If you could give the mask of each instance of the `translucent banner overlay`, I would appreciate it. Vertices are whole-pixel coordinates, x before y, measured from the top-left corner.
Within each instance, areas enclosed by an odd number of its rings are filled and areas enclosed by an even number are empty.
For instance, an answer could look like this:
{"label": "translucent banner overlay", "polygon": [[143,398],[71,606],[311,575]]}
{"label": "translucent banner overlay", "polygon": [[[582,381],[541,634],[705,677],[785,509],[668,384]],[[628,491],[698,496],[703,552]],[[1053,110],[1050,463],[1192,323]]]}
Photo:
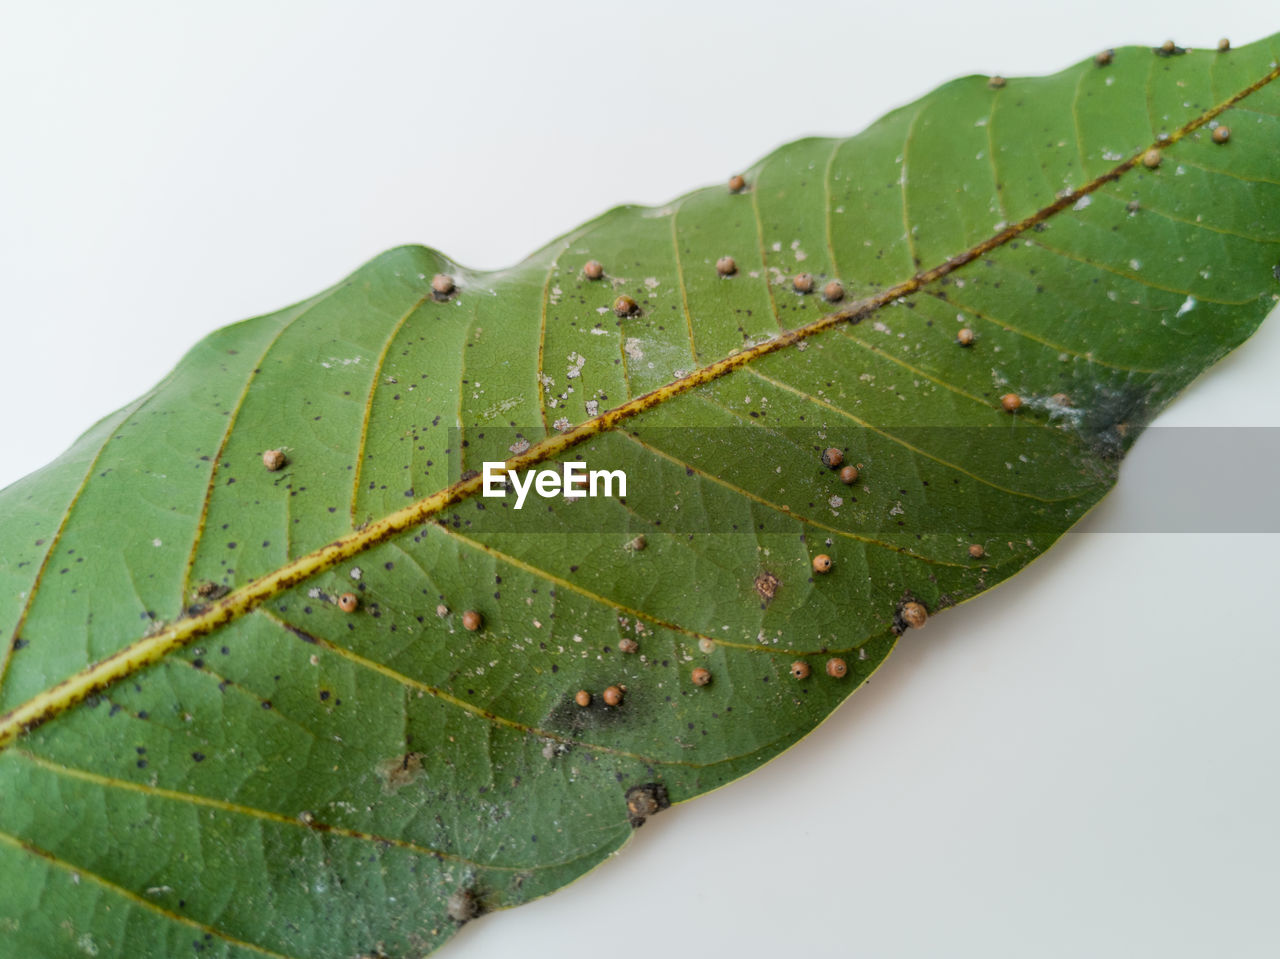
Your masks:
{"label": "translucent banner overlay", "polygon": [[[476,532],[736,533],[850,534],[906,542],[928,536],[1027,536],[1061,532],[1088,513],[1118,477],[1118,483],[1083,530],[1093,532],[1280,533],[1280,510],[1275,491],[1280,475],[1280,428],[1146,428],[1139,439],[1122,425],[1092,431],[1065,424],[1044,424],[1011,418],[1009,423],[990,427],[888,427],[876,429],[818,424],[809,428],[772,429],[767,426],[667,426],[603,433],[510,477],[502,463],[544,439],[543,429],[510,427],[450,432],[443,454],[450,483],[488,470],[488,491],[449,510],[441,520]],[[439,483],[438,459],[426,473]],[[1119,450],[1132,443],[1122,465]]]}

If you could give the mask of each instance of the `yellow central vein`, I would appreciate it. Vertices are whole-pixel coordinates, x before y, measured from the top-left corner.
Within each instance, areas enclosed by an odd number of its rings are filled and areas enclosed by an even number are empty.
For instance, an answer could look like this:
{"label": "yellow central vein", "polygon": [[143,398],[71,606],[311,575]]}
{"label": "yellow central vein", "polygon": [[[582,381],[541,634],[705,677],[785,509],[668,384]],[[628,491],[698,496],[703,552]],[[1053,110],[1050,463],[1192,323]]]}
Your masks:
{"label": "yellow central vein", "polygon": [[[8,746],[22,734],[63,713],[95,693],[162,660],[165,656],[219,627],[241,617],[287,589],[428,520],[449,507],[480,493],[483,476],[477,473],[291,561],[210,604],[207,609],[142,638],[61,681],[0,716],[0,750]],[[1060,194],[1054,202],[970,248],[875,295],[858,300],[845,309],[826,314],[802,326],[732,354],[544,440],[505,461],[506,469],[522,470],[538,464],[667,401],[741,369],[760,358],[790,347],[844,323],[856,323],[897,299],[916,292],[1013,240],[1137,167],[1147,150],[1167,150],[1237,103],[1280,77],[1279,63],[1265,75],[1169,135],[1138,152],[1079,189]]]}
{"label": "yellow central vein", "polygon": [[38,857],[71,874],[89,880],[104,889],[132,903],[171,921],[182,924],[235,946],[277,959],[299,959],[235,937],[217,928],[164,908],[129,890],[99,875],[60,858],[31,842],[0,831],[0,843]]}

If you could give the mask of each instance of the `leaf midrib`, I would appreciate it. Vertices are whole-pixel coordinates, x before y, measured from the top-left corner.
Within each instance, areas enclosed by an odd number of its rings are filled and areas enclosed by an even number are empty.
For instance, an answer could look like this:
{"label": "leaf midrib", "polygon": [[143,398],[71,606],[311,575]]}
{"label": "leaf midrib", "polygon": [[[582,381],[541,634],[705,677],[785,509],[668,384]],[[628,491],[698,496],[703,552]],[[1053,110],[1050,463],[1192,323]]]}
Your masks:
{"label": "leaf midrib", "polygon": [[[144,637],[65,679],[0,717],[0,751],[7,747],[21,735],[66,712],[90,696],[158,662],[199,637],[241,617],[287,589],[427,521],[449,507],[473,497],[481,489],[483,476],[477,475],[447,487],[298,558],[228,594],[197,615],[177,621],[153,635]],[[536,444],[505,462],[508,471],[530,468],[671,399],[724,376],[764,356],[783,350],[829,329],[858,322],[887,305],[945,277],[1043,223],[1135,168],[1149,150],[1165,151],[1280,76],[1280,65],[1273,66],[1268,73],[1161,139],[1140,150],[1080,188],[1060,193],[1053,203],[933,267],[887,289],[774,338],[729,355]]]}

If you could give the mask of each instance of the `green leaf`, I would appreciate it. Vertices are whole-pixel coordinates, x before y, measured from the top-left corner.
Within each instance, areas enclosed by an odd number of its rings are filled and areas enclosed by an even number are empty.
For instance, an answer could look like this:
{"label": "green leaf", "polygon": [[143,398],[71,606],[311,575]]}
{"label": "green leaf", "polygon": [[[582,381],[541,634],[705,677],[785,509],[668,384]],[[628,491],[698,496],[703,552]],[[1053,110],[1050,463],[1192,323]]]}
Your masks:
{"label": "green leaf", "polygon": [[[1275,301],[1280,197],[1274,40],[1234,51],[1162,57],[1133,48],[1041,80],[958,80],[849,140],[801,140],[747,170],[745,192],[709,187],[661,209],[615,209],[506,272],[471,274],[423,247],[393,250],[312,301],[213,333],[152,393],[100,423],[56,463],[0,493],[0,629],[12,636],[0,687],[0,919],[8,939],[37,954],[172,955],[401,955],[427,951],[454,933],[464,912],[513,906],[570,882],[626,842],[644,805],[686,800],[750,771],[810,731],[888,655],[913,601],[937,613],[1018,572],[1111,487],[1119,455],[1177,390],[1254,330]],[[576,459],[629,475],[627,496],[573,502],[485,500],[465,471],[499,458],[530,468]],[[863,472],[847,487],[817,461],[825,446],[843,447]],[[609,308],[620,293],[636,298],[639,315],[618,318]],[[817,293],[834,277],[846,287],[840,304]],[[812,294],[791,288],[797,268],[816,277]],[[457,290],[433,295],[435,273],[453,275]],[[817,552],[835,557],[829,575],[810,572]],[[283,470],[261,465],[267,449],[285,450]],[[849,676],[826,676],[828,657],[845,658]],[[609,684],[626,687],[620,706],[602,703]],[[1015,415],[999,408],[1009,391],[1025,398]],[[1226,145],[1211,140],[1214,123],[1234,128]],[[605,264],[601,281],[582,275],[589,259]],[[344,613],[335,600],[350,590],[361,606]],[[481,613],[482,629],[463,629],[464,610]]]}

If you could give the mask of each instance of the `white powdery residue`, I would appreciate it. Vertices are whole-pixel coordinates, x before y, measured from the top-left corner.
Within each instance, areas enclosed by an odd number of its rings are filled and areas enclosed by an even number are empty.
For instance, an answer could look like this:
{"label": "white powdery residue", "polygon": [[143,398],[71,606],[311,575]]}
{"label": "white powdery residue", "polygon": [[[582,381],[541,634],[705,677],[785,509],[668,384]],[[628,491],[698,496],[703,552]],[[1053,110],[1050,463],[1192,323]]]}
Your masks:
{"label": "white powdery residue", "polygon": [[314,587],[309,589],[307,593],[308,597],[314,599],[320,599],[323,595],[322,591],[318,588]]}
{"label": "white powdery residue", "polygon": [[566,432],[571,428],[571,424],[568,418],[562,417],[556,420],[553,423],[554,428],[561,432]]}
{"label": "white powdery residue", "polygon": [[901,515],[906,511],[899,500],[889,512],[889,515],[894,516]]}
{"label": "white powdery residue", "polygon": [[568,358],[569,367],[567,368],[566,375],[570,379],[579,377],[582,369],[587,359],[575,351],[569,354]]}
{"label": "white powdery residue", "polygon": [[798,239],[791,242],[790,247],[797,262],[802,261],[807,258],[807,254],[800,247],[800,242]]}
{"label": "white powdery residue", "polygon": [[1124,155],[1113,151],[1106,151],[1102,154],[1102,158],[1110,162],[1117,162],[1124,159]]}
{"label": "white powdery residue", "polygon": [[587,400],[585,403],[585,408],[588,415],[594,417],[598,415],[599,407],[598,401],[594,400]]}
{"label": "white powdery residue", "polygon": [[1091,205],[1092,199],[1090,196],[1086,195],[1079,198],[1073,206],[1073,211],[1082,211]]}
{"label": "white powdery residue", "polygon": [[606,335],[611,331],[598,327],[594,327],[589,330],[589,332],[594,335]]}
{"label": "white powdery residue", "polygon": [[833,509],[838,509],[844,505],[844,502],[842,497],[838,495],[833,495],[828,499],[829,506]]}
{"label": "white powdery residue", "polygon": [[564,294],[560,287],[556,286],[550,290],[550,303],[553,305],[557,305],[561,296]]}
{"label": "white powdery residue", "polygon": [[1130,268],[1136,271],[1141,269],[1142,265],[1141,261],[1135,258],[1130,260],[1129,263]]}
{"label": "white powdery residue", "polygon": [[873,328],[876,332],[885,333],[887,334],[892,332],[882,321],[875,321],[873,324]]}
{"label": "white powdery residue", "polygon": [[601,315],[611,312],[610,308],[606,306],[596,307],[596,312]]}
{"label": "white powdery residue", "polygon": [[660,280],[655,277],[646,277],[643,282],[646,287],[651,290],[660,285]]}
{"label": "white powdery residue", "polygon": [[1105,85],[1109,87],[1115,82],[1115,76],[1108,76],[1105,81]]}
{"label": "white powdery residue", "polygon": [[579,634],[574,634],[572,638],[574,643],[583,643],[583,637]]}
{"label": "white powdery residue", "polygon": [[530,442],[526,439],[522,437],[509,447],[509,452],[518,455],[522,454],[530,448]]}
{"label": "white powdery residue", "polygon": [[644,359],[644,354],[640,345],[640,338],[630,337],[626,339],[624,348],[627,355],[630,359],[637,361]]}
{"label": "white powdery residue", "polygon": [[163,544],[161,538],[153,538],[152,543],[153,547],[161,547]]}
{"label": "white powdery residue", "polygon": [[1178,165],[1175,170],[1175,175],[1180,176],[1185,175],[1186,171],[1185,167],[1182,165]]}
{"label": "white powdery residue", "polygon": [[781,252],[782,247],[780,242],[774,242],[771,247],[773,252]]}
{"label": "white powdery residue", "polygon": [[329,369],[335,366],[346,366],[358,364],[363,361],[361,357],[343,358],[330,357],[327,361],[322,361],[320,365],[324,368]]}
{"label": "white powdery residue", "polygon": [[361,580],[363,573],[362,568],[357,566],[352,568],[349,573],[350,578],[354,580]]}
{"label": "white powdery residue", "polygon": [[983,117],[975,121],[974,126],[977,127],[986,127],[989,118]]}
{"label": "white powdery residue", "polygon": [[1175,314],[1179,318],[1190,312],[1195,307],[1196,303],[1194,296],[1188,295],[1186,299]]}

